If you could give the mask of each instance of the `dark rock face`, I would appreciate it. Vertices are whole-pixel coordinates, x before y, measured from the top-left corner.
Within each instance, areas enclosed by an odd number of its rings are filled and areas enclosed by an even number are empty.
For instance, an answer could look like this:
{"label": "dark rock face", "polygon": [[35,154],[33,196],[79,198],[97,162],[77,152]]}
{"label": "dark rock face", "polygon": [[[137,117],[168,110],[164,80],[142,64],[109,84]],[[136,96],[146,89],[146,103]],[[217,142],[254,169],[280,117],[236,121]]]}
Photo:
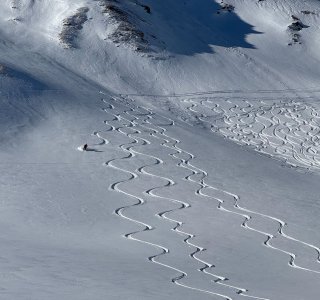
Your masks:
{"label": "dark rock face", "polygon": [[295,44],[302,44],[301,39],[301,34],[299,33],[302,29],[310,27],[306,25],[299,19],[299,18],[293,15],[291,17],[293,21],[288,27],[291,37],[291,42],[288,43],[289,46],[291,46]]}
{"label": "dark rock face", "polygon": [[75,14],[63,20],[63,28],[60,34],[59,33],[59,38],[61,42],[65,47],[66,48],[76,48],[76,40],[78,36],[79,31],[83,28],[83,24],[88,20],[87,15],[87,14],[89,10],[87,7],[81,7],[83,8],[79,8]]}
{"label": "dark rock face", "polygon": [[[139,18],[126,10],[118,1],[111,1],[101,0],[99,5],[103,8],[102,12],[108,16],[116,25],[116,29],[112,33],[108,35],[108,39],[109,39],[116,44],[121,44],[121,43],[133,46],[136,50],[141,51],[147,49],[147,41],[144,32],[139,29],[135,21]],[[151,9],[147,6],[141,5],[147,13],[151,13]]]}

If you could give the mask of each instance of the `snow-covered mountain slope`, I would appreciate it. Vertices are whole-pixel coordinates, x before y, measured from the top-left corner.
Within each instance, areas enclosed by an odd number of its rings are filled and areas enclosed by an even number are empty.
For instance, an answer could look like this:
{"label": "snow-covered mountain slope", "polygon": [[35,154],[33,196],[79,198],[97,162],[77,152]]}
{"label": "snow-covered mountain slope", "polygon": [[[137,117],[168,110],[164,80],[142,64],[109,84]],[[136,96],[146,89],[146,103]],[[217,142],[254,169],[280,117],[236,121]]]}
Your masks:
{"label": "snow-covered mountain slope", "polygon": [[[245,299],[294,300],[317,299],[320,274],[319,196],[320,143],[319,32],[320,4],[319,0],[230,0],[226,1],[196,0],[159,1],[155,0],[41,0],[3,0],[0,4],[0,132],[1,198],[0,221],[0,299],[94,299]],[[87,142],[89,151],[79,151],[78,147]]]}
{"label": "snow-covered mountain slope", "polygon": [[[153,91],[157,89],[160,93],[186,92],[239,89],[243,90],[317,88],[317,64],[319,59],[318,46],[318,33],[319,5],[318,1],[228,1],[235,8],[230,12],[221,10],[221,5],[209,0],[202,1],[201,5],[196,1],[152,1],[144,1],[143,4],[151,8],[151,14],[147,13],[144,8],[132,1],[21,1],[16,2],[4,1],[1,5],[1,33],[3,41],[11,42],[33,55],[39,54],[63,64],[71,70],[110,89],[110,86],[122,90],[125,85],[127,91],[133,92],[139,87],[140,91]],[[122,21],[115,18],[106,7],[118,6],[130,15],[126,17],[137,32],[143,33],[147,50],[133,53],[131,47],[135,42],[134,36],[127,41],[114,43],[113,36],[128,32],[129,28],[115,30]],[[287,27],[296,21],[291,16],[298,17],[305,26],[299,32],[301,44],[297,43],[290,46],[293,32]],[[74,45],[74,50],[64,49],[69,40]],[[83,10],[82,17],[79,17],[79,10]]]}

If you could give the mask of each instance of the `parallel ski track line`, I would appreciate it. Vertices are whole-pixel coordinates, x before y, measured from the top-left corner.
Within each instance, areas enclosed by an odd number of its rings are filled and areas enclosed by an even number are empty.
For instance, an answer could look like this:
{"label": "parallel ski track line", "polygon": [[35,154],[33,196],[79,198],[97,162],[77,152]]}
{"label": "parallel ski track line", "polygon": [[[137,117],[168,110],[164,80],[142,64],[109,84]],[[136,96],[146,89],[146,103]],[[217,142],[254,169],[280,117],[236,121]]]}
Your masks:
{"label": "parallel ski track line", "polygon": [[[303,245],[309,247],[314,250],[317,254],[317,262],[320,263],[320,248],[314,245],[305,242],[288,235],[283,232],[284,228],[288,224],[277,218],[264,214],[257,212],[242,207],[237,203],[240,201],[240,197],[231,193],[221,190],[215,188],[206,184],[205,183],[204,189],[205,187],[214,189],[227,194],[235,199],[234,208],[237,208],[239,210],[256,215],[275,221],[279,224],[279,228],[277,233],[286,238],[290,240],[294,241]],[[252,217],[244,214],[240,213],[240,215],[246,218],[246,219],[242,226],[248,229],[256,231],[267,236],[267,240],[265,243],[269,246],[275,250],[281,251],[287,254],[291,257],[289,264],[291,266],[299,269],[316,273],[320,273],[319,271],[313,270],[306,268],[301,267],[294,264],[294,261],[296,257],[293,253],[288,252],[270,245],[269,240],[276,237],[268,233],[262,231],[258,231],[255,229],[247,225],[248,221],[252,219]],[[190,164],[192,168],[197,169],[201,172],[203,172],[207,175],[204,170],[195,167]],[[189,155],[193,155],[190,152]],[[236,213],[231,211],[229,212]]]}
{"label": "parallel ski track line", "polygon": [[[169,154],[180,160],[179,166],[187,168],[192,173],[184,179],[200,184],[200,188],[196,192],[198,195],[211,198],[219,202],[218,209],[242,216],[244,220],[241,226],[246,229],[254,231],[268,237],[264,243],[266,247],[279,251],[290,256],[290,260],[288,265],[294,268],[319,274],[320,272],[299,266],[295,262],[296,256],[295,254],[276,247],[270,244],[271,240],[277,236],[254,228],[249,226],[247,222],[252,221],[252,215],[258,216],[277,222],[279,226],[276,235],[278,235],[311,248],[317,252],[317,262],[320,262],[320,249],[318,247],[295,238],[284,233],[284,229],[287,224],[280,219],[244,208],[239,205],[240,197],[236,195],[211,186],[206,184],[204,181],[208,175],[205,171],[193,166],[190,162],[194,157],[192,154],[180,149],[177,145],[180,141],[171,137],[166,134],[166,129],[151,122],[153,112],[143,107],[143,109],[150,112],[150,117],[145,122],[159,129],[159,130],[154,129],[142,124],[139,126],[143,126],[150,130],[152,130],[157,134],[151,134],[154,136],[161,135],[164,141],[161,145],[172,149],[176,151],[176,153]],[[184,241],[190,245],[196,248],[195,252],[191,254],[192,257],[205,265],[200,271],[217,278],[214,282],[226,285],[219,281],[226,281],[227,279],[218,275],[213,274],[206,271],[209,268],[214,267],[214,265],[208,263],[196,257],[196,254],[205,250],[205,249],[197,245],[192,244],[189,240],[195,237],[194,235],[178,230],[182,234],[188,235]],[[235,212],[222,207],[225,200],[205,194],[204,191],[207,188],[212,189],[224,193],[229,196],[233,197],[234,201],[233,207],[237,210]],[[173,211],[167,211],[159,214],[159,217],[167,218],[168,220],[177,224],[175,230],[184,224],[180,222],[166,217],[165,214]],[[247,290],[238,288],[238,294],[244,296],[256,299],[265,299],[244,294]],[[200,181],[191,180],[191,177],[199,173],[204,175]],[[188,154],[190,158],[186,160],[180,158],[174,155],[182,153]],[[170,120],[170,125],[174,125],[174,121],[162,116],[160,117]],[[129,114],[129,111],[133,111],[132,108],[124,113]],[[140,172],[146,172],[141,167]],[[148,194],[152,196],[152,189]],[[233,286],[228,286],[231,288],[237,288]],[[148,173],[151,176],[157,176],[152,174]],[[168,181],[168,185],[173,184]],[[173,143],[170,147],[169,143]]]}
{"label": "parallel ski track line", "polygon": [[[162,212],[157,214],[158,217],[162,218],[174,223],[176,226],[172,230],[180,234],[188,236],[182,241],[197,249],[189,255],[197,261],[205,265],[206,266],[199,269],[198,270],[204,273],[208,274],[217,278],[214,282],[229,288],[236,289],[238,294],[247,290],[230,285],[223,284],[219,281],[228,280],[221,276],[209,273],[205,271],[207,268],[211,268],[213,265],[202,260],[196,257],[196,254],[200,252],[205,251],[205,249],[189,241],[196,236],[187,232],[177,229],[183,225],[182,221],[175,220],[166,216],[166,214],[171,213],[177,210],[186,208],[191,207],[188,203],[172,198],[158,196],[153,194],[152,192],[162,188],[171,186],[177,184],[169,178],[167,178],[153,174],[144,170],[148,166],[152,166],[152,165],[148,165],[141,167],[137,170],[143,174],[145,174],[162,179],[167,181],[166,185],[153,188],[144,192],[150,196],[167,200],[181,205],[181,207],[177,209],[173,209]],[[155,165],[159,164],[163,164],[164,162],[158,158],[154,156],[136,151],[137,150],[132,150],[134,153],[146,156],[155,159],[156,161]],[[153,131],[155,130],[142,124],[136,124],[149,130]],[[213,294],[230,299],[229,297],[218,293]],[[130,115],[129,111],[125,111],[132,117],[136,117],[131,115]],[[176,149],[175,152],[180,154],[179,150]],[[136,137],[133,139],[141,139],[143,138]],[[130,138],[134,133],[128,135]],[[136,133],[140,133],[136,128]],[[258,299],[265,299],[263,298],[255,298]],[[150,124],[149,121],[145,122]],[[138,121],[138,118],[135,119]],[[130,110],[133,111],[134,109]],[[152,112],[149,113],[153,114]]]}
{"label": "parallel ski track line", "polygon": [[[172,186],[176,184],[175,182],[168,178],[156,175],[153,174],[144,170],[148,166],[144,166],[140,168],[139,167],[139,171],[144,174],[162,179],[167,181],[167,184],[164,186],[155,187],[146,191],[145,193],[153,197],[164,199],[175,203],[179,203],[181,208],[168,210],[157,214],[157,216],[167,220],[171,222],[175,223],[175,227],[171,229],[180,234],[187,236],[183,241],[187,244],[197,249],[190,254],[191,258],[192,258],[206,266],[198,269],[198,270],[202,272],[218,278],[219,279],[214,281],[214,282],[233,289],[237,290],[237,294],[247,290],[230,285],[220,283],[218,280],[226,280],[224,277],[206,272],[205,269],[215,266],[202,260],[195,256],[197,253],[205,251],[205,249],[195,244],[191,243],[190,239],[192,239],[196,236],[192,234],[178,229],[183,226],[183,222],[170,218],[166,214],[172,213],[177,210],[191,207],[191,205],[187,203],[177,199],[159,196],[154,194],[153,192],[162,188]],[[157,164],[163,164],[163,161],[151,155],[134,151],[137,154],[143,155],[151,158],[158,159]],[[214,294],[222,296],[216,293]],[[146,128],[146,126],[142,126]],[[169,155],[175,155],[174,154]]]}
{"label": "parallel ski track line", "polygon": [[[163,95],[147,94],[120,94],[121,97],[144,97],[167,98],[173,98],[177,97],[178,98],[184,97],[203,96],[220,95],[237,94],[245,95],[256,94],[281,94],[290,92],[291,93],[303,92],[312,93],[320,93],[320,91],[318,88],[302,89],[293,89],[288,88],[284,89],[270,89],[242,90],[223,90],[205,91],[185,93],[180,93]],[[104,91],[100,91],[100,93],[105,95]]]}
{"label": "parallel ski track line", "polygon": [[[175,220],[166,216],[166,214],[171,213],[178,210],[187,208],[192,207],[188,203],[172,198],[158,196],[153,194],[153,190],[154,191],[167,187],[172,186],[177,184],[174,181],[168,178],[161,176],[153,174],[144,170],[145,168],[165,163],[163,161],[155,156],[143,153],[133,149],[136,146],[131,146],[130,150],[137,155],[142,155],[147,157],[152,158],[157,161],[153,164],[145,165],[137,169],[138,172],[142,174],[148,175],[153,177],[158,178],[167,182],[166,184],[147,190],[144,193],[150,196],[167,200],[171,202],[180,204],[180,207],[173,209],[167,210],[163,212],[156,214],[156,216],[169,221],[175,223],[175,227],[170,229],[180,234],[188,236],[183,240],[187,244],[196,248],[196,251],[190,254],[191,257],[201,263],[205,264],[205,268],[212,266],[194,256],[197,252],[205,250],[202,247],[192,244],[189,240],[196,236],[194,235],[178,229],[184,224],[181,221]],[[136,129],[136,131],[130,134],[126,134],[133,139],[137,139],[147,141],[140,137],[131,137],[136,134],[140,134],[139,130]],[[223,294],[213,292],[209,292],[218,296],[223,297],[226,299],[233,299]],[[239,289],[238,288],[231,286],[227,286],[235,289]],[[174,278],[171,282],[175,282]]]}
{"label": "parallel ski track line", "polygon": [[[221,190],[215,188],[211,186],[205,184],[202,188],[211,188],[227,194],[227,195],[232,196],[235,200],[233,207],[241,211],[277,222],[279,227],[278,228],[277,234],[285,238],[298,243],[305,246],[309,247],[317,253],[317,257],[316,262],[320,264],[320,248],[310,243],[307,243],[284,233],[284,229],[287,223],[277,218],[264,214],[257,212],[244,208],[239,205],[240,197],[231,193]],[[251,227],[247,223],[252,220],[252,216],[245,214],[237,212],[229,211],[229,212],[238,214],[244,217],[245,221],[243,222],[242,227],[255,231],[259,233],[267,236],[267,240],[263,243],[268,247],[277,250],[290,256],[289,265],[295,268],[315,273],[320,274],[320,271],[302,267],[295,264],[296,254],[292,253],[273,246],[270,243],[271,239],[276,238],[276,236],[269,233],[257,230]],[[265,128],[261,130],[261,134],[266,137],[266,142],[269,143],[268,134],[262,132],[267,129],[273,125],[272,121],[269,121],[269,119],[265,119],[272,125],[267,125],[262,123]],[[222,201],[219,205],[222,209],[223,200],[216,198],[217,201]],[[196,104],[193,103],[192,108],[193,111],[196,112],[195,110]],[[312,108],[314,116],[318,116],[317,112]],[[287,145],[288,141],[286,136],[283,140]],[[293,150],[293,152],[297,158],[298,154]],[[204,172],[204,170],[197,169],[201,172]],[[272,106],[268,109],[272,111]],[[228,109],[236,108],[234,106]],[[259,111],[263,112],[259,107]],[[211,196],[200,193],[206,196]],[[262,119],[264,117],[261,115]],[[223,208],[227,211],[229,210]],[[292,143],[289,144],[292,145]]]}
{"label": "parallel ski track line", "polygon": [[[259,297],[253,296],[245,294],[249,290],[222,283],[230,279],[224,277],[207,271],[207,270],[216,266],[207,262],[195,256],[197,254],[205,251],[206,249],[199,246],[191,243],[189,240],[195,237],[195,235],[192,235],[185,240],[185,241],[196,248],[196,251],[190,254],[194,258],[206,266],[199,269],[198,270],[208,275],[212,276],[216,278],[213,282],[221,285],[227,287],[234,289],[237,289],[237,294],[241,296],[259,300],[268,300],[270,299]],[[163,136],[162,140],[166,141],[161,145],[176,150],[178,154],[184,153],[190,155],[189,159],[185,160],[175,156],[175,154],[170,154],[175,158],[180,160],[178,166],[185,168],[193,173],[184,178],[190,181],[190,177],[194,175],[199,174],[194,171],[195,167],[188,161],[194,159],[194,156],[190,153],[176,146],[180,141],[166,134],[166,129],[152,123],[152,124],[160,129],[160,131],[153,129],[155,131],[160,135]],[[170,139],[173,140],[172,146],[167,145],[170,143]],[[193,181],[198,184],[200,182]],[[165,119],[167,117],[161,116]]]}
{"label": "parallel ski track line", "polygon": [[[166,248],[160,245],[145,241],[134,237],[134,235],[145,231],[149,231],[154,229],[153,227],[147,224],[129,217],[124,214],[124,211],[133,207],[138,206],[145,204],[145,200],[142,198],[131,194],[121,189],[119,186],[120,185],[135,179],[139,177],[137,174],[113,165],[113,161],[114,162],[118,160],[129,159],[135,156],[135,155],[131,148],[133,144],[139,143],[137,139],[131,138],[131,142],[119,145],[118,147],[123,151],[128,153],[128,155],[122,158],[111,159],[105,163],[105,165],[112,168],[123,172],[129,174],[129,178],[112,184],[109,189],[126,195],[137,200],[137,202],[131,205],[120,207],[113,212],[120,217],[130,221],[136,224],[145,227],[141,230],[132,232],[124,235],[125,238],[132,240],[151,246],[155,247],[161,250],[161,253],[148,257],[148,260],[154,263],[170,269],[176,272],[180,273],[180,275],[171,279],[172,282],[177,285],[185,288],[204,293],[212,295],[221,297],[227,300],[233,300],[230,297],[217,293],[189,286],[184,284],[179,281],[187,276],[187,273],[181,270],[166,264],[157,261],[156,258],[169,253],[169,249]],[[110,124],[111,130],[116,131],[123,134],[127,133],[122,132],[120,127],[116,128]],[[120,120],[120,117],[114,114],[115,120]],[[108,125],[108,120],[104,122]],[[134,126],[133,124],[130,125]],[[182,209],[183,207],[179,208]]]}
{"label": "parallel ski track line", "polygon": [[[197,270],[199,271],[216,278],[213,282],[226,287],[237,290],[236,294],[246,297],[259,300],[269,300],[269,299],[253,296],[243,294],[249,290],[222,283],[230,279],[225,278],[225,277],[208,272],[207,269],[214,267],[214,265],[204,261],[195,255],[207,250],[197,245],[190,242],[195,236],[195,235],[177,229],[183,225],[182,222],[169,218],[165,214],[173,212],[178,209],[161,212],[158,216],[162,217],[172,222],[176,223],[176,227],[173,230],[187,236],[187,238],[183,241],[197,249],[189,255],[199,262],[205,265],[205,266]],[[180,160],[178,166],[182,166],[182,164],[193,166],[188,162],[195,157],[188,152],[181,149],[176,146],[180,141],[169,136],[164,133],[168,130],[164,128],[154,124],[151,121],[153,113],[149,110],[145,108],[142,109],[146,110],[150,112],[150,118],[145,122],[152,126],[155,126],[157,129],[147,126],[144,124],[139,124],[139,125],[152,131],[162,136],[161,138],[151,133],[154,136],[164,141],[161,145],[176,151],[170,155]],[[151,192],[164,187],[162,186],[160,187],[153,188],[145,192],[148,194],[155,197],[180,203],[183,205],[187,204],[176,199],[164,197],[157,195],[155,195]],[[183,153],[187,154],[191,157],[187,161],[175,156],[177,154],[181,154]],[[197,173],[190,168],[186,168],[193,173],[184,179],[189,180],[189,178]],[[167,118],[161,115],[162,118],[169,120],[170,124],[168,125],[174,125],[174,121]],[[174,182],[167,178],[165,179],[169,182],[167,186],[174,185]],[[172,146],[166,145],[171,142],[168,138],[174,141]],[[144,173],[153,176],[160,177],[144,171]],[[147,154],[140,153],[139,154],[145,155]],[[185,207],[183,208],[190,207],[190,205]],[[153,157],[148,155],[146,156]]]}

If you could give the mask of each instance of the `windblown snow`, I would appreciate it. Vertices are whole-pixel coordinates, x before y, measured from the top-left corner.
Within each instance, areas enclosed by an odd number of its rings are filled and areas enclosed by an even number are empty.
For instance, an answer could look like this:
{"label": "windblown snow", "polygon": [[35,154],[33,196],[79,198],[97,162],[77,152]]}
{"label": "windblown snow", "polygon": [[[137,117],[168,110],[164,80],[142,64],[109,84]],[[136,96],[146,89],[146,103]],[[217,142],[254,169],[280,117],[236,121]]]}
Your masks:
{"label": "windblown snow", "polygon": [[174,0],[3,0],[0,4],[0,167],[0,300],[57,300],[147,299],[300,300],[319,299],[320,261],[320,176],[320,32],[320,0]]}

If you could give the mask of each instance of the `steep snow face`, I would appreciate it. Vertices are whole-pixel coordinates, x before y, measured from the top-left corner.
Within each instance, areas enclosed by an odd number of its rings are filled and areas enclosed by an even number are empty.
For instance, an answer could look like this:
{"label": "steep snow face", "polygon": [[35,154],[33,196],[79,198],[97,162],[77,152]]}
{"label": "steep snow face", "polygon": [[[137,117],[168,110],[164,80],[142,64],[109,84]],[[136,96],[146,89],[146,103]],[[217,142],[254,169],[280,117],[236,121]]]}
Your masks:
{"label": "steep snow face", "polygon": [[[318,69],[314,66],[319,62],[318,41],[319,2],[315,1],[251,1],[229,0],[228,5],[208,0],[200,2],[194,0],[184,1],[155,1],[147,0],[139,2],[129,1],[52,1],[19,1],[15,2],[5,1],[1,3],[1,33],[9,39],[31,51],[38,49],[43,54],[77,73],[82,74],[99,84],[119,90],[135,91],[135,89],[165,93],[192,91],[203,91],[227,89],[254,89],[259,88],[280,89],[314,87],[318,84]],[[66,31],[68,38],[76,46],[76,50],[64,51],[65,42],[61,38]],[[78,9],[85,9],[81,24],[68,24],[72,18],[76,19]],[[300,31],[288,29],[293,22],[298,21],[292,17],[299,19],[304,26]]]}
{"label": "steep snow face", "polygon": [[[0,223],[0,298],[12,300],[47,299],[96,300],[107,299],[229,299],[292,300],[317,299],[319,295],[320,254],[319,197],[320,144],[319,33],[320,2],[315,0],[230,0],[226,1],[194,0],[122,0],[2,0],[0,4]],[[77,151],[86,142],[89,146],[88,151]]]}

